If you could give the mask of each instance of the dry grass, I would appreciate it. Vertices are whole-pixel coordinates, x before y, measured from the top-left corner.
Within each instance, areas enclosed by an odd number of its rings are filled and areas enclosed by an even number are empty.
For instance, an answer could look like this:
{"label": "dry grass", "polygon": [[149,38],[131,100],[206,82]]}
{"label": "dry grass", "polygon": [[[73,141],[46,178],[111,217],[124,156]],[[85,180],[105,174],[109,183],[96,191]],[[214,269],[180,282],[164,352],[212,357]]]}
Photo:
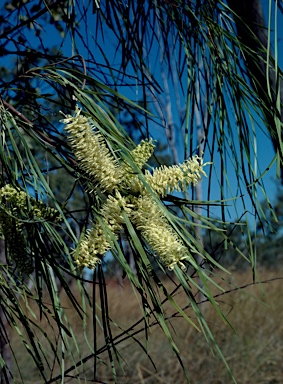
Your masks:
{"label": "dry grass", "polygon": [[[223,323],[219,317],[207,303],[201,305],[211,329],[239,384],[269,384],[282,383],[283,332],[282,313],[283,309],[282,296],[282,280],[276,280],[271,283],[249,287],[242,291],[235,291],[224,295],[218,298],[219,304],[236,330],[236,333],[228,326]],[[117,382],[122,384],[127,383],[133,384],[186,383],[182,369],[168,342],[157,325],[150,328],[150,333],[148,339],[148,351],[156,366],[155,369],[141,347],[131,340],[125,341],[117,346],[122,356],[121,365],[125,373],[119,368],[117,372],[118,376]],[[171,323],[175,333],[175,340],[180,350],[181,357],[192,384],[211,384],[232,383],[230,376],[219,356],[213,355],[202,335],[180,318],[173,318]],[[121,326],[125,328],[136,322],[141,316],[141,311],[131,287],[125,283],[122,289],[112,281],[108,286],[109,305],[110,317]],[[25,383],[40,383],[37,373],[24,349],[16,338],[12,341],[19,361],[19,366]],[[87,356],[90,352],[83,335],[83,329],[78,317],[73,312],[70,304],[66,302],[67,314],[71,316],[73,329],[78,342],[82,357]],[[97,366],[96,382],[113,383],[110,367],[98,361]],[[80,369],[81,377],[85,376],[88,380],[66,378],[65,382],[75,383],[80,382],[93,382],[93,362],[88,362]],[[242,285],[251,282],[251,276],[246,273],[238,273],[233,276],[233,282]],[[283,272],[262,271],[261,280],[269,279],[278,276],[283,276]],[[90,317],[86,330],[89,344],[93,344],[92,326]],[[96,341],[98,346],[104,345],[104,336],[102,331],[98,330]],[[66,351],[66,368],[73,364],[70,352]],[[146,346],[144,331],[136,336]],[[187,301],[180,293],[177,298],[184,307]],[[120,330],[113,326],[113,335],[120,334]],[[41,325],[52,335],[46,324]],[[74,352],[76,360],[80,356],[79,352]],[[107,354],[99,356],[108,361]],[[70,343],[70,348],[75,350],[75,344]],[[20,379],[15,369],[15,378]],[[191,311],[187,310],[187,314],[193,316]],[[150,322],[155,320],[151,315]],[[53,355],[50,351],[50,362]],[[222,285],[226,284],[220,279]],[[54,368],[57,373],[59,368]]]}

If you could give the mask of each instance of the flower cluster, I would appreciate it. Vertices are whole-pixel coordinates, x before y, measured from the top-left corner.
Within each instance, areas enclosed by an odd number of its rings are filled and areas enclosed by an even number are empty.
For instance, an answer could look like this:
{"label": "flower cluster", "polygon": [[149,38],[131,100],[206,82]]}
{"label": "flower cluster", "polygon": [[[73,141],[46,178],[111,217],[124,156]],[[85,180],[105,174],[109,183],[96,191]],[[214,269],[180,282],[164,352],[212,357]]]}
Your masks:
{"label": "flower cluster", "polygon": [[[69,135],[69,142],[82,170],[94,181],[94,186],[98,186],[106,195],[106,202],[102,205],[99,216],[99,221],[90,229],[79,243],[75,253],[75,260],[79,267],[88,267],[94,269],[113,242],[123,228],[124,222],[123,211],[125,211],[133,224],[153,251],[169,269],[173,269],[176,264],[182,268],[186,268],[182,261],[190,259],[192,249],[188,249],[169,223],[152,193],[156,194],[156,198],[163,198],[166,194],[176,190],[185,190],[190,184],[194,185],[200,181],[205,173],[203,169],[205,165],[201,157],[195,156],[182,164],[169,167],[165,166],[156,169],[151,174],[147,169],[144,175],[140,174],[128,163],[117,160],[107,147],[103,137],[90,120],[81,115],[81,111],[77,106],[73,117],[69,115],[62,120]],[[154,150],[153,140],[143,141],[131,152],[131,156],[137,168],[141,169],[152,155]]]}
{"label": "flower cluster", "polygon": [[0,188],[0,203],[9,203],[13,208],[13,210],[22,211],[30,218],[34,218],[38,219],[60,221],[60,216],[57,210],[53,208],[47,206],[43,203],[34,199],[28,197],[26,192],[17,189],[10,184],[6,184],[4,187]]}
{"label": "flower cluster", "polygon": [[138,167],[141,169],[147,162],[153,154],[155,146],[152,139],[148,140],[142,140],[138,146],[131,152],[133,159]]}
{"label": "flower cluster", "polygon": [[86,172],[91,179],[94,185],[94,188],[98,186],[104,192],[110,192],[117,187],[121,179],[120,170],[117,162],[112,155],[106,145],[103,137],[99,131],[95,131],[94,127],[87,117],[80,114],[80,109],[76,106],[75,117],[68,115],[61,121],[65,124],[65,129],[69,134],[69,142],[74,154],[79,162],[81,169]]}
{"label": "flower cluster", "polygon": [[38,220],[52,220],[56,221],[60,219],[58,211],[52,208],[48,207],[43,203],[34,199],[28,198],[27,194],[23,191],[18,189],[8,184],[0,188],[0,233],[5,239],[7,245],[9,256],[15,261],[20,272],[23,273],[29,274],[33,271],[32,261],[27,252],[25,238],[23,230],[22,217],[32,219],[36,218]]}
{"label": "flower cluster", "polygon": [[147,182],[151,187],[160,197],[164,197],[166,194],[171,192],[175,190],[180,191],[185,191],[190,184],[196,185],[202,178],[202,175],[206,175],[203,169],[203,159],[196,155],[191,159],[186,161],[182,164],[178,165],[174,165],[169,167],[163,165],[155,170],[152,175],[149,171],[146,171],[145,178]]}
{"label": "flower cluster", "polygon": [[14,260],[17,265],[18,269],[21,273],[30,274],[33,270],[32,262],[26,250],[26,246],[25,239],[21,223],[14,217],[6,212],[0,210],[0,230],[1,234],[5,239],[7,246],[9,257]]}
{"label": "flower cluster", "polygon": [[152,249],[160,258],[165,266],[172,270],[175,264],[178,264],[181,268],[185,268],[183,263],[181,261],[189,258],[190,253],[179,238],[162,213],[158,205],[150,195],[139,196],[137,200],[136,210],[132,212],[132,221],[136,226],[137,230],[141,232],[145,240]]}
{"label": "flower cluster", "polygon": [[25,192],[16,189],[12,186],[10,184],[6,184],[4,187],[0,188],[0,199],[1,203],[5,198],[5,201],[13,204],[19,208],[20,209],[24,209],[26,206],[27,200],[27,196]]}
{"label": "flower cluster", "polygon": [[111,232],[113,236],[117,239],[117,234],[122,228],[124,222],[122,214],[122,209],[129,213],[131,209],[125,198],[122,197],[120,193],[116,189],[116,197],[110,196],[106,202],[102,207],[100,212],[101,222],[97,222],[93,228],[87,231],[85,236],[76,249],[75,256],[77,264],[81,267],[87,267],[91,269],[95,269],[96,265],[100,263],[101,261],[100,257],[106,253],[111,247],[111,242],[110,235],[107,236],[106,229]]}

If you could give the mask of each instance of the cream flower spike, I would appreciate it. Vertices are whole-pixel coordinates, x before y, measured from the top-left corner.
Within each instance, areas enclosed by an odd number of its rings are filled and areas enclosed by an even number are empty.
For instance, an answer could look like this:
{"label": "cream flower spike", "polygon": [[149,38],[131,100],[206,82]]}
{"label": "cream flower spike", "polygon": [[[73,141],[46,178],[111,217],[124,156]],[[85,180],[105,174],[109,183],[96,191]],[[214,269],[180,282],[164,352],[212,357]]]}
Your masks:
{"label": "cream flower spike", "polygon": [[[80,242],[74,254],[75,262],[81,267],[87,267],[94,270],[97,264],[101,263],[101,258],[111,247],[110,242],[100,222],[94,224],[94,227],[88,231],[84,237]],[[133,206],[127,202],[127,198],[122,197],[120,193],[116,190],[115,193],[115,197],[109,195],[107,200],[103,205],[100,212],[101,218],[104,224],[112,233],[117,240],[118,236],[118,232],[123,229],[124,220],[122,214],[122,208],[129,214]]]}
{"label": "cream flower spike", "polygon": [[13,209],[22,210],[30,215],[34,216],[39,219],[43,219],[59,221],[61,218],[58,211],[56,209],[46,206],[42,201],[38,201],[32,198],[29,198],[29,207],[27,203],[28,198],[26,192],[18,189],[9,184],[7,184],[0,189],[0,205],[4,201],[13,204]]}
{"label": "cream flower spike", "polygon": [[206,175],[202,167],[209,163],[203,164],[203,159],[196,155],[190,159],[179,165],[174,165],[169,167],[163,166],[154,170],[153,175],[147,170],[145,176],[146,181],[150,186],[160,197],[164,197],[168,193],[170,193],[175,190],[178,191],[185,191],[187,187],[191,184],[196,185],[202,179],[202,175],[206,176]]}
{"label": "cream flower spike", "polygon": [[105,143],[103,136],[98,132],[93,130],[94,127],[87,117],[81,115],[81,110],[77,105],[76,107],[74,116],[67,115],[64,119],[60,120],[65,124],[65,129],[69,134],[69,142],[74,154],[76,157],[82,170],[86,172],[93,181],[94,187],[98,186],[103,192],[107,191],[110,192],[116,188],[121,179],[121,172],[118,164],[114,157],[111,154]]}
{"label": "cream flower spike", "polygon": [[96,226],[89,230],[87,232],[84,237],[79,243],[74,253],[74,257],[76,262],[79,267],[87,267],[91,269],[95,269],[97,265],[101,263],[101,258],[110,248],[110,244],[104,231],[102,227],[97,223]]}
{"label": "cream flower spike", "polygon": [[20,273],[29,274],[33,272],[33,266],[31,258],[27,251],[26,246],[21,215],[22,213],[27,215],[30,217],[42,220],[50,220],[57,221],[61,219],[59,213],[56,209],[46,206],[42,201],[37,201],[33,198],[29,198],[29,205],[26,192],[16,188],[9,184],[7,184],[0,188],[0,232],[6,241],[9,257],[16,262],[16,264]]}
{"label": "cream flower spike", "polygon": [[157,204],[151,195],[146,195],[137,199],[137,210],[132,212],[132,221],[136,226],[145,240],[154,252],[161,260],[163,264],[171,270],[174,268],[175,264],[178,264],[182,269],[186,268],[182,262],[182,260],[189,260],[190,256],[190,253],[188,249],[179,238],[176,233],[170,225]]}
{"label": "cream flower spike", "polygon": [[145,165],[152,155],[154,151],[155,146],[152,139],[148,140],[142,140],[140,143],[131,153],[135,162],[140,169]]}
{"label": "cream flower spike", "polygon": [[[139,169],[142,169],[152,155],[154,151],[155,146],[153,140],[152,139],[148,140],[142,140],[131,153],[132,158]],[[136,171],[130,164],[124,163],[122,167],[123,174],[122,179],[122,188],[130,191],[130,193],[138,194],[141,193],[141,190],[143,187]]]}

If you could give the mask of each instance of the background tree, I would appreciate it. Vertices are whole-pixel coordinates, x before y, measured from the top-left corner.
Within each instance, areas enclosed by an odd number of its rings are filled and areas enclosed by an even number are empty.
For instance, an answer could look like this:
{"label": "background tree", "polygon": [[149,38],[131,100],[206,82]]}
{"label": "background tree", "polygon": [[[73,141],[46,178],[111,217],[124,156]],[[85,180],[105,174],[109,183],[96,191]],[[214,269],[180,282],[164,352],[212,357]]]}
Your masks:
{"label": "background tree", "polygon": [[[196,261],[199,255],[215,269],[226,271],[220,260],[199,241],[201,229],[222,239],[219,243],[235,243],[233,250],[250,262],[255,275],[254,242],[248,241],[244,250],[237,243],[239,237],[232,238],[233,228],[240,228],[244,237],[251,238],[253,232],[247,222],[253,220],[261,226],[269,220],[269,211],[275,216],[263,183],[264,169],[276,161],[281,168],[282,155],[279,87],[281,75],[277,59],[277,45],[274,46],[274,61],[270,56],[270,46],[262,42],[260,35],[252,36],[260,50],[252,50],[247,35],[251,30],[230,3],[215,1],[92,2],[78,4],[71,1],[29,1],[15,0],[6,2],[1,17],[0,47],[1,51],[1,188],[12,187],[9,191],[2,189],[1,212],[1,231],[6,243],[5,261],[1,259],[1,348],[10,341],[6,327],[11,326],[26,346],[39,376],[48,384],[71,374],[75,379],[88,377],[83,369],[89,361],[93,362],[93,380],[100,381],[95,371],[103,352],[107,352],[114,379],[122,365],[118,348],[120,341],[129,338],[137,342],[135,334],[138,323],[113,336],[114,323],[109,316],[103,266],[98,265],[93,276],[93,291],[90,298],[71,249],[80,249],[87,228],[96,223],[102,224],[101,236],[111,244],[112,255],[120,265],[141,300],[143,330],[147,339],[149,327],[156,323],[160,326],[182,365],[180,354],[168,325],[165,307],[167,303],[190,324],[201,330],[229,367],[217,345],[195,297],[196,291],[201,291],[205,300],[209,301],[223,320],[228,321],[215,300],[210,288],[222,291],[205,265]],[[161,218],[183,245],[193,250],[185,271],[174,265],[173,276],[179,282],[176,289],[184,292],[196,319],[196,324],[185,313],[152,267],[155,262],[164,275],[171,276],[160,259],[155,257],[154,247],[148,236],[142,237],[142,224],[127,219],[126,205],[119,226],[127,237],[135,258],[136,276],[124,257],[122,243],[109,230],[104,209],[109,198],[101,185],[94,184],[87,170],[81,166],[84,159],[78,159],[74,148],[60,120],[74,112],[77,103],[82,109],[81,116],[89,119],[105,148],[121,168],[126,164],[128,181],[138,174],[140,186],[136,193],[146,190],[153,198]],[[148,182],[152,169],[147,165],[142,171],[134,151],[141,138],[152,138],[168,146],[168,155],[177,163],[192,157],[202,149],[204,161],[213,163],[204,167],[209,177],[203,184],[203,201],[195,201],[194,192],[184,190],[178,194],[168,187],[167,194],[157,194]],[[99,348],[94,337],[92,346],[86,337],[89,351],[83,355],[59,293],[59,285],[80,317],[83,329],[92,317],[93,335],[101,327],[106,343]],[[277,151],[262,168],[257,143],[262,129]],[[260,74],[266,72],[268,96],[263,97],[259,87],[263,80],[250,63],[262,63]],[[2,380],[8,382],[17,377],[16,369],[2,361]],[[273,14],[275,25],[281,8],[270,0],[269,20]],[[128,135],[122,124],[125,112],[128,116],[133,131]],[[54,332],[54,337],[47,334],[37,319],[44,319]],[[263,210],[259,190],[263,192],[269,210]],[[69,289],[70,277],[75,279],[78,289]],[[122,201],[129,197],[129,191],[120,189]],[[30,302],[37,304],[38,314],[31,309]],[[112,199],[118,198],[114,189],[109,192]],[[271,22],[267,29],[267,41],[271,35]],[[47,344],[52,358],[42,348]],[[72,356],[65,365],[66,351]],[[236,225],[228,223],[232,214]],[[54,36],[54,46],[50,45],[50,36]],[[199,141],[200,127],[203,135]]]}
{"label": "background tree", "polygon": [[[272,42],[273,39],[268,31],[272,28],[277,35],[277,26],[276,13],[279,9],[282,13],[282,6],[274,7],[275,19],[273,19],[272,12],[272,5],[269,1],[269,14],[264,17],[263,7],[260,0],[253,0],[249,2],[241,1],[236,2],[228,1],[228,5],[234,13],[237,30],[239,38],[244,44],[243,54],[245,59],[245,66],[252,86],[258,96],[266,106],[262,111],[271,137],[275,152],[280,156],[282,152],[280,148],[281,144],[281,138],[278,134],[281,130],[281,124],[283,120],[282,112],[281,108],[283,99],[282,83],[282,73],[278,66],[277,45],[278,43],[276,35],[274,41],[274,48]],[[265,19],[267,19],[268,29],[266,25]],[[275,48],[275,55],[271,52]],[[282,178],[282,167],[281,169],[281,180]]]}

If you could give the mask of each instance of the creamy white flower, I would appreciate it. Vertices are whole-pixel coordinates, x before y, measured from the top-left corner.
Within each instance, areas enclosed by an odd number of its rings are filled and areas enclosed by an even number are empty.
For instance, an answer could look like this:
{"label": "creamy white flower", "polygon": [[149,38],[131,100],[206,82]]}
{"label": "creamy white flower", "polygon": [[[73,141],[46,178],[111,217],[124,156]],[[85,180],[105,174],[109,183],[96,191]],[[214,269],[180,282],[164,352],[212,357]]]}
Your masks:
{"label": "creamy white flower", "polygon": [[141,169],[151,157],[154,151],[155,146],[152,139],[148,140],[142,140],[138,146],[131,152],[133,158],[138,167]]}
{"label": "creamy white flower", "polygon": [[175,190],[180,191],[185,191],[190,184],[195,185],[202,179],[202,175],[206,175],[203,169],[202,159],[196,155],[190,159],[179,165],[175,165],[168,167],[163,165],[160,167],[154,170],[153,174],[146,170],[145,176],[145,180],[150,186],[160,197],[164,197],[168,193],[170,193]]}
{"label": "creamy white flower", "polygon": [[172,228],[163,214],[158,205],[150,195],[146,195],[137,199],[137,206],[135,211],[132,211],[132,216],[131,214],[132,221],[136,226],[145,240],[152,249],[160,258],[164,265],[170,269],[173,269],[175,264],[178,264],[181,268],[185,268],[184,264],[180,261],[185,260],[189,260],[190,254],[188,249],[179,238],[175,231]]}
{"label": "creamy white flower", "polygon": [[108,191],[109,192],[116,188],[121,180],[121,172],[118,163],[112,155],[106,145],[103,137],[99,131],[94,131],[94,127],[90,122],[88,118],[80,114],[81,110],[76,106],[75,115],[73,116],[66,116],[65,119],[61,120],[65,125],[65,129],[69,134],[69,142],[74,154],[76,157],[82,170],[88,174],[92,180],[95,187],[99,186],[102,192]]}

